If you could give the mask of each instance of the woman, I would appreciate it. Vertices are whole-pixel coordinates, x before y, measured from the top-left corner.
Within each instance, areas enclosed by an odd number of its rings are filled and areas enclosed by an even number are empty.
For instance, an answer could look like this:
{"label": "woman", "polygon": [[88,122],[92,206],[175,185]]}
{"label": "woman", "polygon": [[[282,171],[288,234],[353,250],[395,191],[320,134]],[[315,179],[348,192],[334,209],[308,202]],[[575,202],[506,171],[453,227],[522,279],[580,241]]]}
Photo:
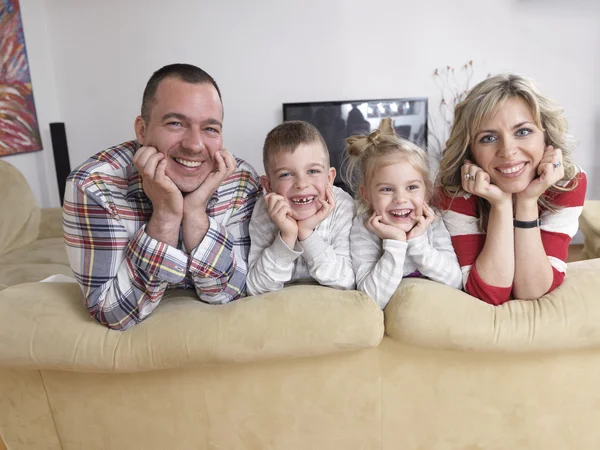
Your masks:
{"label": "woman", "polygon": [[561,284],[565,275],[568,244],[578,228],[578,218],[582,210],[587,184],[586,175],[573,163],[567,133],[567,123],[561,108],[540,93],[532,81],[516,74],[493,76],[476,85],[456,108],[454,124],[440,166],[438,177],[438,204],[444,211],[444,221],[451,235],[463,274],[463,281],[466,292],[488,303],[499,305],[512,298],[537,299]]}

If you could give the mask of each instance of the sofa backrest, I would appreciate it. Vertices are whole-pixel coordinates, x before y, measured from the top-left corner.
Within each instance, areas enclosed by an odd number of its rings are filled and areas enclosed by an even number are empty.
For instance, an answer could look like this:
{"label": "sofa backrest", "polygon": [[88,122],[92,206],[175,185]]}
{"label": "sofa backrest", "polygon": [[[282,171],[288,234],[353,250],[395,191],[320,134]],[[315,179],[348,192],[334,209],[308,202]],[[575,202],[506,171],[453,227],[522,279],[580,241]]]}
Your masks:
{"label": "sofa backrest", "polygon": [[30,187],[22,174],[12,165],[0,159],[0,255],[5,254],[12,250],[22,247],[35,240],[38,236],[41,211]]}

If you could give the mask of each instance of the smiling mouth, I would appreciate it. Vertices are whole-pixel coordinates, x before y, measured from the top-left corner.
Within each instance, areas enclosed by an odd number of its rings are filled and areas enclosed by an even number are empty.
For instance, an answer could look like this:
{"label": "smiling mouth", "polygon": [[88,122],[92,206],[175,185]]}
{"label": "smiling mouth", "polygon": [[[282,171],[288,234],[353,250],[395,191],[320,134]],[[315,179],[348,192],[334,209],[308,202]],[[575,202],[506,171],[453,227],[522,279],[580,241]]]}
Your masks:
{"label": "smiling mouth", "polygon": [[200,167],[203,163],[203,161],[192,161],[179,158],[173,158],[177,163],[186,167],[191,168],[195,168]]}
{"label": "smiling mouth", "polygon": [[496,170],[505,175],[510,175],[515,174],[519,172],[525,167],[525,163],[522,163],[515,166],[508,168],[503,169],[497,168]]}
{"label": "smiling mouth", "polygon": [[297,197],[293,199],[291,199],[291,202],[298,205],[307,205],[313,202],[316,197],[317,196],[310,196],[306,197]]}
{"label": "smiling mouth", "polygon": [[397,210],[391,210],[390,209],[389,214],[394,217],[404,219],[409,218],[412,211],[412,209],[399,209]]}

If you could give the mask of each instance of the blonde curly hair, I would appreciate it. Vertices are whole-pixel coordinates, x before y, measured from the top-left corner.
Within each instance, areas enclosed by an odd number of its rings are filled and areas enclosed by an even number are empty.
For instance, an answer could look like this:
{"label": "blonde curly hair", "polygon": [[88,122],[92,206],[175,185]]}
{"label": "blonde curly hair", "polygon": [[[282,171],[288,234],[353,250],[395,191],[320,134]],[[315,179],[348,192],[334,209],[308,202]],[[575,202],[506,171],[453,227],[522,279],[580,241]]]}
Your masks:
{"label": "blonde curly hair", "polygon": [[346,167],[343,178],[346,183],[355,194],[357,214],[372,213],[371,207],[365,201],[359,193],[359,187],[368,184],[376,170],[400,161],[407,161],[423,176],[427,199],[432,193],[433,184],[429,175],[429,168],[428,159],[425,151],[415,144],[398,136],[394,131],[392,118],[384,118],[377,129],[367,135],[359,135],[351,136],[346,139]]}
{"label": "blonde curly hair", "polygon": [[[517,97],[523,99],[529,107],[537,126],[544,132],[545,144],[561,149],[563,157],[564,178],[548,189],[552,193],[570,191],[576,187],[577,181],[568,187],[564,187],[580,171],[572,160],[573,140],[567,133],[568,127],[562,109],[552,100],[542,95],[537,88],[533,80],[516,74],[501,74],[489,78],[476,85],[469,93],[465,99],[456,106],[453,126],[441,160],[436,185],[443,193],[452,198],[466,193],[462,190],[461,167],[466,159],[474,161],[471,149],[476,134],[484,120],[501,104],[507,99]],[[542,209],[556,212],[561,208],[552,202],[554,195],[541,195],[537,203]],[[490,206],[486,200],[479,198],[479,216],[485,220],[489,214]]]}

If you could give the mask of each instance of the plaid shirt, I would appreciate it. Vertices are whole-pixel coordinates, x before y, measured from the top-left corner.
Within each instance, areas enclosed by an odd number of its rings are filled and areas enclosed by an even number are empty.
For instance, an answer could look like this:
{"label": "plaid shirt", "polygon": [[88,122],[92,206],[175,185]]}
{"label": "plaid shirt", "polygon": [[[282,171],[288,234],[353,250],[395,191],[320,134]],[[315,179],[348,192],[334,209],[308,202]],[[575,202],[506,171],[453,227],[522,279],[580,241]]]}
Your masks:
{"label": "plaid shirt", "polygon": [[140,146],[135,140],[111,148],[92,157],[71,173],[67,180],[63,211],[64,238],[71,267],[84,293],[86,305],[91,316],[111,328],[123,330],[145,319],[158,304],[167,288],[195,288],[200,299],[211,304],[223,304],[245,295],[248,253],[250,244],[248,226],[259,189],[258,175],[247,163],[239,159],[236,171],[221,184],[208,203],[209,229],[201,243],[188,254],[183,251],[183,241],[181,230],[177,248],[151,238],[144,230],[152,214],[152,203],[143,190],[142,179],[132,162],[133,155]]}

